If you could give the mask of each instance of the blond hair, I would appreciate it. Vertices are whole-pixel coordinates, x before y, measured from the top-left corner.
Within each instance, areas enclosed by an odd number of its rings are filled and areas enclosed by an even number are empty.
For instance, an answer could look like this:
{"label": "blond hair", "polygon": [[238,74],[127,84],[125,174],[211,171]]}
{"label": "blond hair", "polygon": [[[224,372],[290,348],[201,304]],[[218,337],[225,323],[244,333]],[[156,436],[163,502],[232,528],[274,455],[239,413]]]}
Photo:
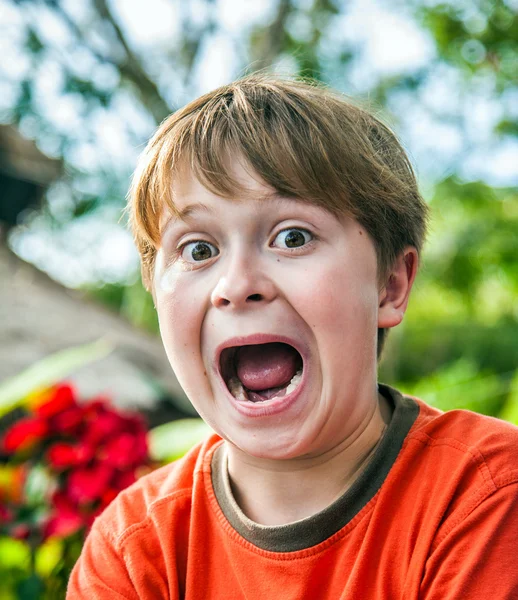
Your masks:
{"label": "blond hair", "polygon": [[[419,193],[414,172],[406,154],[393,132],[375,116],[338,94],[321,85],[266,75],[255,74],[221,87],[193,101],[167,118],[160,126],[142,154],[132,182],[127,209],[130,225],[141,260],[143,282],[147,290],[151,290],[156,251],[160,244],[160,218],[165,208],[176,214],[171,183],[181,163],[187,164],[196,178],[210,190],[225,198],[237,197],[245,191],[228,171],[228,153],[238,153],[263,181],[281,195],[312,203],[339,215],[346,214],[356,219],[368,232],[376,248],[379,280],[381,284],[400,253],[408,244],[421,251],[426,231],[427,207]],[[384,330],[379,330],[379,352],[384,339]]]}

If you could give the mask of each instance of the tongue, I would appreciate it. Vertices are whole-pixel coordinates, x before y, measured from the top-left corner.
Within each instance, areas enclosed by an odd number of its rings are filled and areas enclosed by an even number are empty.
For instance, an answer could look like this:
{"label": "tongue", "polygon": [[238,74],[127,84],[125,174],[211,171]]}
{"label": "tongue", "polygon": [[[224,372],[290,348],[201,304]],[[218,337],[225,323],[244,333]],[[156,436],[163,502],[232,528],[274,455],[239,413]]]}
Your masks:
{"label": "tongue", "polygon": [[256,391],[282,387],[288,383],[296,373],[299,356],[298,352],[290,346],[282,343],[270,343],[258,345],[244,346],[240,347],[236,355],[236,366],[237,374],[242,384],[250,390]]}

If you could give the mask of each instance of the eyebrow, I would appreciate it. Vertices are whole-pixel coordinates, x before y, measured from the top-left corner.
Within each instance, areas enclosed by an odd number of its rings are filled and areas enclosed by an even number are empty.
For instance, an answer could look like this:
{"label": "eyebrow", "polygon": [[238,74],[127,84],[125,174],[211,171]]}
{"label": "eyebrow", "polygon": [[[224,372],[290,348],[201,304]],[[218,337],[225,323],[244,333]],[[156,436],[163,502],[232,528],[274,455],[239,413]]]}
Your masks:
{"label": "eyebrow", "polygon": [[182,221],[186,222],[188,218],[198,213],[214,214],[215,211],[210,207],[200,203],[193,203],[185,207],[176,214],[172,215],[164,224],[162,227],[162,234],[165,234],[170,227],[175,223]]}
{"label": "eyebrow", "polygon": [[199,203],[195,203],[187,206],[182,209],[175,218],[181,220],[185,221],[189,217],[194,215],[197,213],[203,213],[214,214],[215,211],[210,207],[206,205]]}
{"label": "eyebrow", "polygon": [[[178,212],[178,214],[173,216],[172,221],[180,220],[184,221],[188,218],[198,213],[204,213],[213,215],[216,211],[211,207],[201,203],[193,203],[188,205]],[[265,193],[258,196],[256,198],[263,201],[283,200],[287,199],[275,191]]]}
{"label": "eyebrow", "polygon": [[[217,211],[211,207],[201,203],[197,202],[188,205],[181,210],[175,215],[172,216],[164,225],[162,233],[165,233],[171,225],[179,221],[186,222],[188,218],[200,213],[215,215]],[[290,198],[281,194],[276,191],[266,192],[257,196],[256,199],[266,202],[270,201],[275,201],[288,204]]]}

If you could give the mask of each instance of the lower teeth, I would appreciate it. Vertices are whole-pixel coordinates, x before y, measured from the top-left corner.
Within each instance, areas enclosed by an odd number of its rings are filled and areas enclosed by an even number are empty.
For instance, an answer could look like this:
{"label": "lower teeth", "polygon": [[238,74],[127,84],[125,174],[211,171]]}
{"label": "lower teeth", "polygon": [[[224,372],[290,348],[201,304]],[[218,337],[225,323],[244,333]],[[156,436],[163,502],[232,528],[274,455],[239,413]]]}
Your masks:
{"label": "lower teeth", "polygon": [[[229,390],[234,397],[239,400],[244,401],[248,401],[249,399],[247,393],[240,380],[236,377],[232,377],[227,384]],[[289,384],[282,395],[287,395],[294,391],[300,383],[302,378],[302,369],[299,369],[292,378]],[[271,399],[276,397],[274,395]],[[278,395],[281,395],[280,391]]]}
{"label": "lower teeth", "polygon": [[230,392],[236,399],[245,401],[249,399],[248,398],[241,382],[238,378],[232,377],[229,381],[227,385]]}

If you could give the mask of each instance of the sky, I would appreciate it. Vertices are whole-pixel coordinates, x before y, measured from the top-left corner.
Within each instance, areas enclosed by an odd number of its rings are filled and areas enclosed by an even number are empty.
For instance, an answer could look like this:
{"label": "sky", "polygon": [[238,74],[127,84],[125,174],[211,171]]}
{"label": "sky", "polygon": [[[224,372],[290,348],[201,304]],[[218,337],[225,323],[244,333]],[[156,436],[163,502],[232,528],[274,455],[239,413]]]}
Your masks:
{"label": "sky", "polygon": [[[415,95],[404,93],[393,97],[389,108],[396,122],[398,132],[408,150],[426,189],[433,181],[445,176],[453,167],[468,179],[484,179],[493,185],[518,185],[518,143],[495,143],[491,133],[502,112],[502,104],[496,101],[486,82],[481,82],[476,98],[461,96],[457,72],[445,66],[432,74],[416,103]],[[99,279],[114,283],[136,275],[138,258],[129,234],[118,223],[117,209],[108,204],[101,213],[75,221],[64,231],[49,230],[42,219],[35,218],[30,226],[21,228],[11,236],[10,244],[21,257],[32,262],[68,286],[74,287]],[[107,169],[124,183],[142,148],[141,141],[151,135],[154,124],[138,107],[129,94],[118,93],[114,110],[97,110],[88,124],[81,121],[81,99],[60,96],[61,74],[50,59],[38,66],[38,100],[41,110],[59,131],[80,128],[83,142],[70,151],[69,160],[76,169],[101,173]],[[388,3],[381,0],[353,0],[345,17],[337,19],[328,43],[333,44],[333,36],[350,39],[360,50],[348,75],[347,92],[363,95],[379,76],[414,72],[436,56],[433,42],[400,7],[401,3]],[[160,55],[173,45],[179,33],[179,10],[190,10],[202,24],[209,16],[206,2],[195,0],[181,3],[169,0],[111,0],[111,6],[135,51],[157,58],[148,68],[155,69],[158,81],[167,94],[175,75]],[[195,70],[192,84],[183,96],[169,98],[172,104],[181,105],[196,96],[231,80],[238,69],[234,39],[257,23],[270,21],[276,1],[246,2],[219,0],[214,5],[220,27],[203,49]],[[28,56],[16,48],[21,44],[22,22],[19,11],[10,0],[0,0],[0,56],[4,57],[0,70],[0,121],[4,120],[13,101],[13,85],[31,66]],[[52,12],[42,10],[38,16],[38,34],[57,47],[68,44],[70,35]],[[28,137],[36,137],[39,147],[50,156],[59,154],[59,139],[53,135],[36,136],[37,124],[29,118],[20,123],[21,132]],[[73,47],[66,59],[79,76],[92,73],[92,57]],[[116,69],[106,66],[94,70],[96,82],[109,89],[118,83]],[[49,206],[58,212],[70,203],[67,189],[58,185],[49,194]],[[78,20],[88,17],[88,1],[63,0],[64,7]],[[465,136],[447,119],[434,117],[434,113],[467,115]],[[92,176],[77,184],[95,194],[97,182]],[[302,35],[309,25],[302,17],[289,25]],[[95,34],[99,49],[104,43],[102,32]],[[331,85],[340,88],[345,82],[330,80]],[[518,104],[518,98],[506,98],[506,102]],[[287,59],[279,68],[291,68]]]}

